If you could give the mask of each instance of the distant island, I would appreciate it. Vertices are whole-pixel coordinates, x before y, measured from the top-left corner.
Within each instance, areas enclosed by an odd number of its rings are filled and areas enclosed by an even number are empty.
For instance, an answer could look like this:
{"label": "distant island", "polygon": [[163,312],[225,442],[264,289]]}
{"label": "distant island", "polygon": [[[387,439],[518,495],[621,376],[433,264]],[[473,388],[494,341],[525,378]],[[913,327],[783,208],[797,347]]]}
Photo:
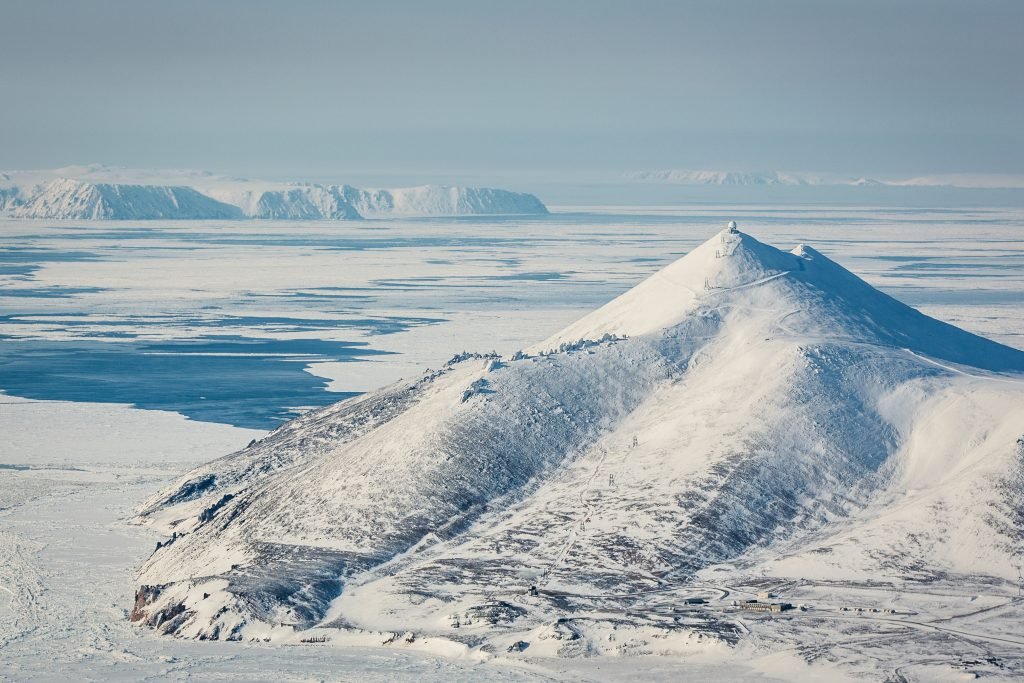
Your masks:
{"label": "distant island", "polygon": [[822,173],[774,171],[734,171],[712,170],[662,169],[636,171],[625,174],[624,179],[629,182],[689,186],[794,187],[822,186],[827,187],[845,186],[856,187],[930,187],[991,190],[1015,190],[1024,189],[1024,175],[988,173],[963,173],[937,174],[905,178],[883,179]]}
{"label": "distant island", "polygon": [[430,185],[392,189],[363,189],[344,184],[278,183],[227,178],[206,173],[188,172],[167,173],[135,172],[98,166],[84,166],[42,171],[0,173],[0,214],[15,218],[88,220],[225,219],[352,220],[400,217],[481,215],[533,215],[549,213],[545,205],[535,195],[501,189]]}

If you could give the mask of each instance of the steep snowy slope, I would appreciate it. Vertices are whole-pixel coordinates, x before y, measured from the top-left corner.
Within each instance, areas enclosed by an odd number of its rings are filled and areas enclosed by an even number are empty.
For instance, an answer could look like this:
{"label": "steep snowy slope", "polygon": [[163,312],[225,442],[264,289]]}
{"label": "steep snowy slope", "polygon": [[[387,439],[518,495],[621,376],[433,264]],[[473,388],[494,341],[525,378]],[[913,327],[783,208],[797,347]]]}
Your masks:
{"label": "steep snowy slope", "polygon": [[[812,248],[784,252],[728,229],[565,331],[512,358],[465,355],[418,379],[309,413],[242,451],[195,470],[147,503],[141,518],[172,535],[142,567],[133,618],[173,634],[219,638],[273,638],[314,626],[430,634],[496,649],[525,641],[559,654],[605,651],[568,618],[648,627],[650,617],[621,609],[621,599],[704,585],[708,572],[825,557],[823,546],[839,560],[807,564],[817,571],[907,578],[908,573],[959,571],[970,557],[974,572],[1004,580],[1024,537],[1022,452],[1016,442],[1024,419],[1024,354],[933,320],[875,290]],[[904,542],[932,538],[913,563],[905,562]],[[965,531],[945,541],[942,529],[956,521]],[[727,624],[715,637],[732,638],[741,627]]]}
{"label": "steep snowy slope", "polygon": [[13,209],[20,203],[19,193],[19,188],[15,186],[4,186],[0,183],[0,211],[5,211]]}
{"label": "steep snowy slope", "polygon": [[236,207],[219,202],[188,187],[97,183],[58,178],[13,210],[13,216],[23,218],[83,219],[220,219],[241,218],[241,211]]}
{"label": "steep snowy slope", "polygon": [[334,219],[357,220],[363,217],[352,204],[348,195],[351,189],[346,186],[331,186],[307,185],[281,190],[272,190],[261,192],[255,195],[255,205],[246,208],[247,215],[257,218],[282,219]]}

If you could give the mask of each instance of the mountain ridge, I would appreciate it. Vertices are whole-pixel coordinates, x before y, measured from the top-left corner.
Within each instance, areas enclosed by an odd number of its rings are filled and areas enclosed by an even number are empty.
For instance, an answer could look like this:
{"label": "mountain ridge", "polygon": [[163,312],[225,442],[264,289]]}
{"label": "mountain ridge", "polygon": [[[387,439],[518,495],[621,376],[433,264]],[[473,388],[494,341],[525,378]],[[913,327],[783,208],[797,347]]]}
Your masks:
{"label": "mountain ridge", "polygon": [[[905,579],[926,573],[973,571],[1003,581],[1011,574],[1013,548],[1024,544],[1024,519],[1012,502],[1022,479],[1012,436],[1024,413],[1024,354],[934,320],[879,292],[809,246],[786,252],[727,229],[615,300],[528,351],[510,357],[462,353],[438,371],[300,417],[240,452],[196,469],[146,503],[139,519],[174,536],[142,566],[133,618],[165,632],[188,637],[285,640],[308,628],[414,633],[500,651],[522,640],[552,654],[601,653],[610,617],[563,624],[629,596],[648,603],[668,589],[698,591],[715,577],[759,567],[792,567],[792,556],[808,557],[808,571]],[[913,566],[901,559],[906,541],[956,521],[970,526],[972,534],[932,543]],[[669,629],[735,643],[740,627],[710,611],[707,624],[676,624]],[[650,640],[665,625],[635,609],[624,621]],[[957,478],[936,478],[924,463],[953,464]],[[477,619],[481,627],[469,633],[456,624]],[[834,537],[828,555],[815,552]]]}

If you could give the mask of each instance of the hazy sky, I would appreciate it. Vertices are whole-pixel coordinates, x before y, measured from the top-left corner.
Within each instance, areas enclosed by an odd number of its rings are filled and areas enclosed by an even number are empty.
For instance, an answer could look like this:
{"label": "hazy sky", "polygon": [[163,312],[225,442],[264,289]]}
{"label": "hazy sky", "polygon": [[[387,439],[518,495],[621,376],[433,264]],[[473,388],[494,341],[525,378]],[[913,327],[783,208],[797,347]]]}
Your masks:
{"label": "hazy sky", "polygon": [[773,2],[769,0],[696,2],[490,1],[386,2],[148,1],[0,0],[0,168],[37,168],[89,162],[285,174],[401,169],[624,170],[651,168],[781,169],[879,174],[979,171],[1024,173],[1024,2],[975,0]]}

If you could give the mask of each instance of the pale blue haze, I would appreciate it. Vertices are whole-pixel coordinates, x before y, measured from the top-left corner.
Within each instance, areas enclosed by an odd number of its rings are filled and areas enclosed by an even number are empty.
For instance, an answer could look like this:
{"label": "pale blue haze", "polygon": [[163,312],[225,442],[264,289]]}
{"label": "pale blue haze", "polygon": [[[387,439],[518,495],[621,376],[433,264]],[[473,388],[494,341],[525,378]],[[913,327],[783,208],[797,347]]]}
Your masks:
{"label": "pale blue haze", "polygon": [[504,170],[545,171],[674,167],[779,168],[873,174],[1024,171],[1024,3],[1009,1],[704,2],[484,1],[395,2],[131,1],[66,2],[1,0],[0,19],[0,168],[42,168],[74,163],[101,163],[142,167],[184,167],[288,176],[416,169],[456,171]]}

